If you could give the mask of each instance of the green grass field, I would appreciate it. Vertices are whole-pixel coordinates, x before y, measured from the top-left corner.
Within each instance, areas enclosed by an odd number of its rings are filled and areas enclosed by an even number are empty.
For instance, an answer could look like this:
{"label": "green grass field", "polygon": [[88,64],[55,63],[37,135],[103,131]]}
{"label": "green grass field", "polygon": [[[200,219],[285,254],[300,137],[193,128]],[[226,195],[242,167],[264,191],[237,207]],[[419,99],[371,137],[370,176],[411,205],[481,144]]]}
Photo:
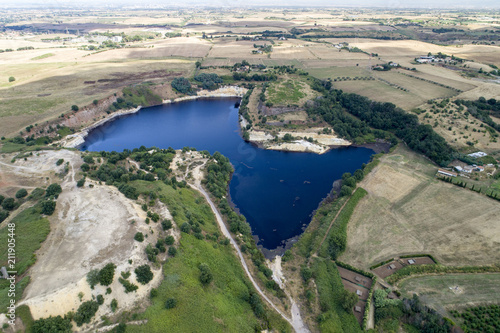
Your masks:
{"label": "green grass field", "polygon": [[[177,255],[164,264],[164,279],[158,289],[158,294],[144,313],[139,315],[140,319],[148,319],[146,326],[128,326],[127,332],[241,332],[255,332],[256,327],[260,327],[261,321],[256,317],[248,300],[251,293],[255,292],[244,272],[239,261],[229,245],[222,245],[212,239],[198,239],[192,235],[182,233]],[[201,195],[189,188],[173,188],[161,182],[136,181],[132,183],[141,193],[157,192],[160,198],[168,207],[178,226],[193,218],[205,222],[199,226],[205,234],[220,233],[211,209]],[[266,311],[269,324],[278,331],[291,332],[288,324],[272,311]],[[214,276],[211,285],[203,286],[199,280],[200,272],[198,265],[206,262]],[[169,297],[177,300],[177,306],[172,309],[165,309],[165,302]]]}
{"label": "green grass field", "polygon": [[[46,238],[50,230],[50,223],[47,219],[40,216],[40,211],[38,206],[25,209],[10,221],[16,224],[15,233],[15,240],[16,265],[14,270],[17,271],[17,276],[22,275],[30,266],[34,264],[36,260],[35,251],[39,249],[42,243]],[[8,243],[7,241],[9,232],[8,228],[3,227],[0,231],[0,259],[1,257],[0,266],[5,266],[9,263],[7,261],[8,255]],[[8,292],[9,282],[3,279],[0,283],[0,312],[4,312],[9,301]],[[29,277],[27,276],[16,283],[16,299],[20,298],[24,289],[29,282]]]}
{"label": "green grass field", "polygon": [[268,101],[276,105],[281,105],[296,104],[307,95],[301,90],[304,88],[304,83],[300,81],[296,80],[291,80],[289,79],[279,83],[275,82],[271,84],[267,90]]}
{"label": "green grass field", "polygon": [[425,303],[435,308],[440,311],[445,311],[464,308],[470,306],[484,305],[490,303],[498,304],[500,301],[498,297],[500,293],[500,273],[488,273],[486,274],[455,274],[431,276],[425,276],[410,278],[404,281],[400,285],[400,289],[404,297],[409,297],[413,293],[417,293]]}

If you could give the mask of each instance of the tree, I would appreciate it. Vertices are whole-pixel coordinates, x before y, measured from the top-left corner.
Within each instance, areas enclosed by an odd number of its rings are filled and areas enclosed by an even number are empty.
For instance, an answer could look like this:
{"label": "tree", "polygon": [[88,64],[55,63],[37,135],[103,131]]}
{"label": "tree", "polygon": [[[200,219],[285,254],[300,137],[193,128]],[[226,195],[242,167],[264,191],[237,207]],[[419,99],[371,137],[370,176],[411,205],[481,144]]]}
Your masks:
{"label": "tree", "polygon": [[28,195],[28,191],[27,191],[23,188],[21,189],[20,190],[16,192],[16,198],[19,199],[23,198]]}
{"label": "tree", "polygon": [[206,263],[201,263],[199,266],[200,271],[200,275],[199,277],[200,281],[203,285],[207,285],[210,284],[213,279],[213,275],[209,267]]}
{"label": "tree", "polygon": [[80,108],[76,105],[72,105],[71,108],[72,111],[77,112],[79,109]]}
{"label": "tree", "polygon": [[0,223],[2,222],[9,216],[9,212],[2,210],[0,210]]}
{"label": "tree", "polygon": [[14,82],[15,81],[15,77],[11,76],[9,78],[9,82]]}
{"label": "tree", "polygon": [[176,307],[177,301],[173,298],[168,298],[165,303],[165,308],[167,309],[171,309]]}
{"label": "tree", "polygon": [[7,198],[2,201],[2,208],[8,211],[12,211],[15,207],[15,199],[13,198]]}
{"label": "tree", "polygon": [[77,181],[77,187],[83,187],[85,183],[85,178],[81,178],[81,179]]}
{"label": "tree", "polygon": [[170,235],[166,237],[165,240],[165,244],[168,245],[173,245],[175,241],[175,238],[172,236]]}
{"label": "tree", "polygon": [[135,269],[136,279],[138,282],[144,285],[150,282],[153,278],[153,274],[149,265],[145,264],[145,265],[140,266]]}
{"label": "tree", "polygon": [[341,296],[341,304],[344,309],[349,312],[351,312],[354,306],[358,301],[358,297],[355,293],[344,290],[344,291]]}
{"label": "tree", "polygon": [[99,283],[99,270],[97,269],[93,269],[95,270],[92,270],[87,274],[86,279],[92,289],[95,288],[93,287]]}
{"label": "tree", "polygon": [[103,296],[99,294],[98,296],[97,294],[96,300],[99,305],[102,305],[104,302],[104,298]]}
{"label": "tree", "polygon": [[135,240],[139,242],[143,242],[144,240],[144,236],[142,232],[137,232],[134,237],[134,241]]}
{"label": "tree", "polygon": [[171,246],[170,248],[169,246],[168,253],[169,255],[173,257],[177,254],[177,251],[175,247]]}
{"label": "tree", "polygon": [[115,269],[116,269],[116,265],[112,263],[108,263],[107,265],[102,268],[99,272],[99,283],[104,286],[108,286],[113,282]]}
{"label": "tree", "polygon": [[47,318],[41,318],[33,322],[33,324],[31,332],[36,333],[45,333],[49,332],[60,333],[72,333],[72,326],[70,318],[58,316],[54,317],[51,316]]}
{"label": "tree", "polygon": [[171,220],[166,219],[161,222],[162,228],[164,230],[168,230],[172,228],[172,224]]}
{"label": "tree", "polygon": [[116,311],[118,307],[118,303],[116,299],[113,299],[110,304],[110,309],[111,307],[112,312],[115,312]]}
{"label": "tree", "polygon": [[77,326],[81,326],[85,323],[90,323],[91,319],[93,318],[99,307],[99,304],[95,301],[87,301],[82,303],[75,314],[73,318],[77,325]]}
{"label": "tree", "polygon": [[47,187],[45,195],[47,197],[53,197],[51,196],[57,197],[62,191],[62,189],[60,185],[56,183],[53,183]]}
{"label": "tree", "polygon": [[41,212],[42,214],[50,216],[51,215],[54,213],[56,206],[56,202],[51,200],[46,200],[42,202],[41,207],[42,207]]}
{"label": "tree", "polygon": [[180,230],[185,233],[189,233],[191,229],[191,225],[188,223],[186,222],[181,225]]}

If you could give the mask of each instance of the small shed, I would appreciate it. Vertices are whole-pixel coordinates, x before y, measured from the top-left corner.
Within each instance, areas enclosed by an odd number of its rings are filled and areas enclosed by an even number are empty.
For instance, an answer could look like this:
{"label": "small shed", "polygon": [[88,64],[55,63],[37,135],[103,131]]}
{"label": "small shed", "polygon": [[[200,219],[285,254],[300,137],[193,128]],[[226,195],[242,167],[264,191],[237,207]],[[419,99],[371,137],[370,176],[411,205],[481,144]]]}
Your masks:
{"label": "small shed", "polygon": [[361,313],[362,308],[359,306],[355,306],[354,310],[357,312]]}
{"label": "small shed", "polygon": [[394,264],[392,264],[387,267],[390,269],[396,269],[396,265]]}
{"label": "small shed", "polygon": [[1,279],[5,279],[9,278],[9,275],[7,271],[5,266],[4,266],[0,268],[0,277]]}
{"label": "small shed", "polygon": [[354,278],[356,282],[361,282],[361,278],[359,276],[355,276],[355,278]]}
{"label": "small shed", "polygon": [[362,296],[362,291],[358,289],[357,288],[356,293],[358,296]]}
{"label": "small shed", "polygon": [[409,258],[408,263],[411,265],[415,264],[415,260],[411,259],[410,260]]}

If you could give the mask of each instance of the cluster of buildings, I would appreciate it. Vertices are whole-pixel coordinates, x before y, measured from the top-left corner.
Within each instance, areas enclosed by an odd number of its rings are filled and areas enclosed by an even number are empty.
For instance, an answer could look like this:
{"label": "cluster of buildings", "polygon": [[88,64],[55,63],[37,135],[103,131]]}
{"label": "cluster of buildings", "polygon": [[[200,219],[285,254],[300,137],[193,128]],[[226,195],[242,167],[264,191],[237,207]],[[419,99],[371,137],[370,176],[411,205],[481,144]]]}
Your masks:
{"label": "cluster of buildings", "polygon": [[90,36],[74,38],[69,41],[72,43],[87,43],[91,41],[94,41],[100,44],[107,41],[118,43],[122,42],[123,38],[122,36],[114,36],[110,37],[99,35],[95,36]]}

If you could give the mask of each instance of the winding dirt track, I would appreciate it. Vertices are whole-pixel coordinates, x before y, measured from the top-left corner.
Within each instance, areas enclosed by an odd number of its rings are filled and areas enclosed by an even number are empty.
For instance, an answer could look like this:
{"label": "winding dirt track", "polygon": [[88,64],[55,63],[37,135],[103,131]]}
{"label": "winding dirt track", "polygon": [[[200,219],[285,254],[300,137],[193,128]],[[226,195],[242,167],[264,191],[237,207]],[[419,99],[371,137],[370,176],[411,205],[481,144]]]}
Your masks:
{"label": "winding dirt track", "polygon": [[[302,320],[299,309],[295,302],[291,298],[291,310],[292,318],[290,318],[277,307],[265,294],[256,282],[250,272],[236,241],[235,241],[225,225],[221,216],[210,197],[201,185],[199,178],[195,177],[195,184],[188,184],[201,193],[209,204],[215,216],[221,230],[224,236],[227,237],[237,253],[241,263],[248,277],[259,294],[267,301],[269,305],[285,319],[293,328],[298,333],[305,333],[310,332]],[[202,166],[198,166],[196,171],[199,172]]]}

